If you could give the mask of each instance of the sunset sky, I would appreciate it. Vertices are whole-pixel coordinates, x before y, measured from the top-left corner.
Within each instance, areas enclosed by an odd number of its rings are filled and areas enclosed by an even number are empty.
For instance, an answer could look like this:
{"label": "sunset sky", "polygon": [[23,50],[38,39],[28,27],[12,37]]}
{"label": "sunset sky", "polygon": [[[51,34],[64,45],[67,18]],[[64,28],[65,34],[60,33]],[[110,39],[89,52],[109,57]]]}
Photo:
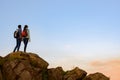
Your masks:
{"label": "sunset sky", "polygon": [[[76,66],[85,70],[89,73],[94,72],[101,72],[105,74],[113,80],[120,80],[120,78],[118,74],[120,74],[120,1],[118,0],[8,0],[0,0],[0,32],[1,36],[0,41],[0,56],[4,56],[13,51],[15,44],[16,43],[14,38],[13,37],[13,32],[17,29],[17,25],[21,24],[23,28],[26,24],[29,26],[31,38],[31,42],[28,45],[27,50],[28,52],[32,52],[37,54],[48,62],[50,67],[62,66],[65,70],[69,69],[73,69]],[[23,42],[20,50],[23,51]]]}

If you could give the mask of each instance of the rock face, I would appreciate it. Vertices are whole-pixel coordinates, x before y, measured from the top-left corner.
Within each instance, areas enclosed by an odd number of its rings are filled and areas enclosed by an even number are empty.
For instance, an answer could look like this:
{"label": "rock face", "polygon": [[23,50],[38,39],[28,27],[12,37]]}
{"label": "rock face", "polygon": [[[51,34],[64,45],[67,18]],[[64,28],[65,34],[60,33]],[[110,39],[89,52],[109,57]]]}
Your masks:
{"label": "rock face", "polygon": [[0,80],[109,80],[109,78],[105,76],[104,75],[99,73],[91,74],[87,76],[86,77],[87,73],[87,72],[81,69],[80,70],[77,66],[75,69],[68,71],[65,72],[62,68],[63,67],[51,68],[49,69],[47,68],[49,64],[44,60],[37,55],[33,53],[16,52],[15,53],[11,53],[4,57],[0,57]]}
{"label": "rock face", "polygon": [[0,80],[3,80],[2,75],[1,69],[0,71]]}
{"label": "rock face", "polygon": [[85,77],[84,80],[108,80],[110,79],[101,73],[97,72],[98,73],[91,74]]}
{"label": "rock face", "polygon": [[56,67],[58,68],[54,68],[48,69],[48,80],[63,80],[64,71],[63,71],[62,67]]}
{"label": "rock face", "polygon": [[76,68],[70,71],[69,72],[68,70],[64,76],[64,80],[82,80],[87,74],[87,72],[84,72],[86,71],[79,69],[77,66]]}
{"label": "rock face", "polygon": [[41,58],[35,54],[31,53],[27,53],[19,52],[17,53],[12,53],[8,55],[4,58],[4,63],[2,65],[3,78],[6,80],[42,80],[42,75],[43,77],[42,71],[43,73],[46,69],[47,71],[48,63]]}

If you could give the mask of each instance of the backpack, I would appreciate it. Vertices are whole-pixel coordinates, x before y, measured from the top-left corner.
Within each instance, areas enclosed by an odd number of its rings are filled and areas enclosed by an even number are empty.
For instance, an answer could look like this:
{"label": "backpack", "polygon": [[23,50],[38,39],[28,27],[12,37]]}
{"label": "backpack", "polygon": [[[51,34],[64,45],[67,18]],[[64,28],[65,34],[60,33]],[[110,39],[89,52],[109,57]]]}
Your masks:
{"label": "backpack", "polygon": [[19,32],[20,31],[16,30],[14,32],[14,38],[18,38],[19,36]]}
{"label": "backpack", "polygon": [[22,37],[26,37],[28,34],[27,35],[27,30],[23,30],[22,33]]}

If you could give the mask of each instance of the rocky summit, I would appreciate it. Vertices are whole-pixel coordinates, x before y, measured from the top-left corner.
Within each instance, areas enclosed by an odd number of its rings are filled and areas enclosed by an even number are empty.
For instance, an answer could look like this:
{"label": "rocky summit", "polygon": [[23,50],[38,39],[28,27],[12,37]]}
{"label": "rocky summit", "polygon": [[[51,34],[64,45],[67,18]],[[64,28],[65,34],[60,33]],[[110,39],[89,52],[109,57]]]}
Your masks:
{"label": "rocky summit", "polygon": [[72,70],[66,71],[63,70],[62,67],[53,68],[49,68],[48,70],[48,66],[49,64],[43,59],[36,54],[32,53],[16,52],[15,53],[11,53],[4,57],[0,57],[0,80],[111,80],[103,74],[98,72],[96,73],[87,75],[87,72],[81,69],[80,69],[77,67]]}

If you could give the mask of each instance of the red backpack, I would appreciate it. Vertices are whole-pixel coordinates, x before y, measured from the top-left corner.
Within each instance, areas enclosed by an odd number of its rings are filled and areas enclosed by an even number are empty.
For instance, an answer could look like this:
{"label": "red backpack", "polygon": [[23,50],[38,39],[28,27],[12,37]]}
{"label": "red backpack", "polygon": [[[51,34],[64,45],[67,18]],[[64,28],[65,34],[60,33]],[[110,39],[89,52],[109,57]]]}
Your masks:
{"label": "red backpack", "polygon": [[22,37],[26,37],[27,35],[27,30],[23,30],[22,33]]}

